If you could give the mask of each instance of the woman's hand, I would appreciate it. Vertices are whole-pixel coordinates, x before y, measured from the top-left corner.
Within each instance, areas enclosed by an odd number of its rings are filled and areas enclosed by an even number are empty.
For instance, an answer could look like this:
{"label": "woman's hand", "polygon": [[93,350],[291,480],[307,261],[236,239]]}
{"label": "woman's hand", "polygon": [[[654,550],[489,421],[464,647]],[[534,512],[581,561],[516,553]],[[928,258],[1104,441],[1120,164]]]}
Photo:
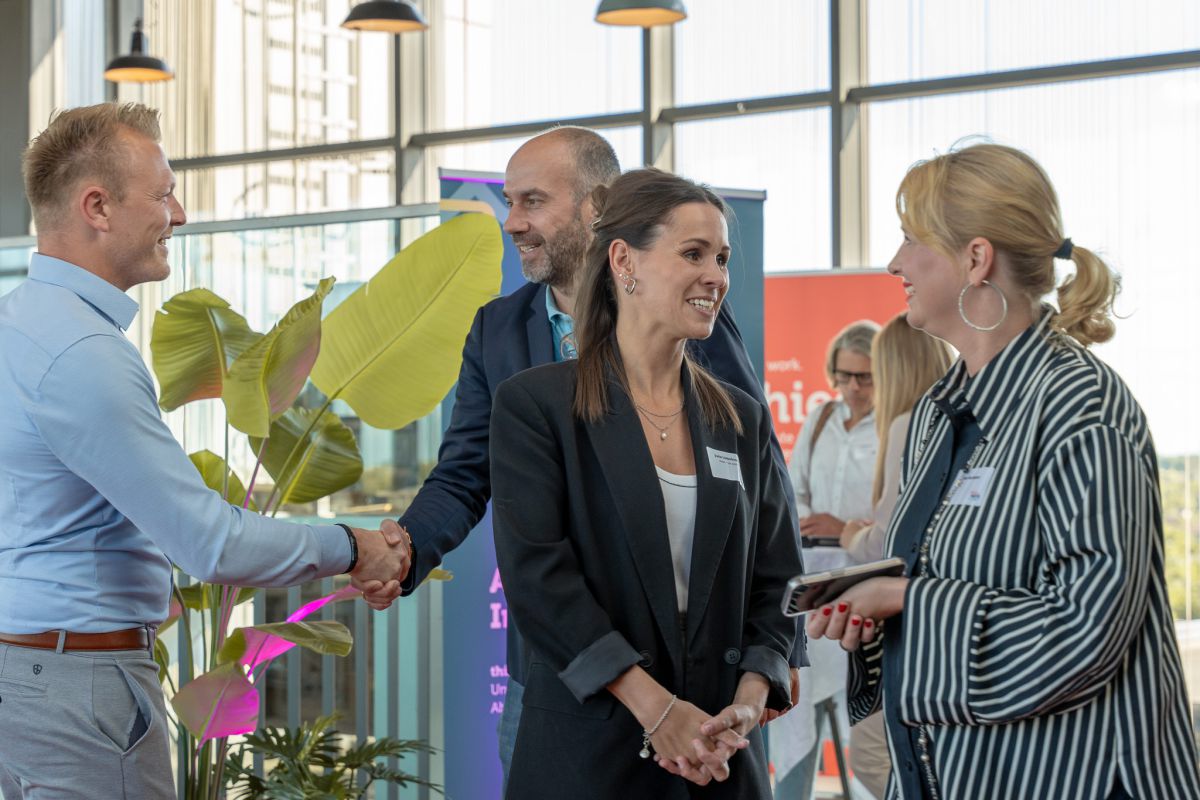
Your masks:
{"label": "woman's hand", "polygon": [[849,549],[856,534],[860,531],[872,525],[874,521],[866,519],[849,520],[843,528],[840,535],[840,546],[844,549]]}
{"label": "woman's hand", "polygon": [[905,594],[909,579],[902,577],[878,577],[866,580],[851,587],[833,602],[809,612],[806,627],[808,635],[813,638],[826,638],[839,640],[843,648],[849,651],[857,649],[860,644],[872,642],[878,633],[879,622],[900,613],[903,609]]}
{"label": "woman's hand", "polygon": [[701,732],[702,726],[710,720],[709,715],[688,701],[677,699],[674,706],[651,739],[655,754],[655,761],[666,770],[699,785],[705,785],[714,779],[722,781],[729,777],[728,758],[745,744],[738,746],[734,744],[741,736],[727,736],[719,742]]}

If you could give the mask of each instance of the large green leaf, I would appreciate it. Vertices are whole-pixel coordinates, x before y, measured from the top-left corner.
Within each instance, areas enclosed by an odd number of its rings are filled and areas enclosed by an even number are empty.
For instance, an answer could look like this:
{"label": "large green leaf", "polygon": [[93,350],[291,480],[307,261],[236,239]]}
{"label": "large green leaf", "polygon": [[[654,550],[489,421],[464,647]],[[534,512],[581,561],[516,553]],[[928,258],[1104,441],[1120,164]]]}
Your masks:
{"label": "large green leaf", "polygon": [[271,422],[291,406],[305,384],[320,349],[322,336],[321,311],[323,301],[332,288],[335,278],[324,278],[311,296],[295,304],[277,324],[236,359],[228,372],[222,393],[229,423],[237,429],[253,436],[267,436]]}
{"label": "large green leaf", "polygon": [[[192,453],[188,456],[201,475],[206,485],[219,493],[227,490],[226,500],[231,504],[241,507],[245,500],[246,490],[236,473],[229,469],[223,458],[207,449]],[[252,510],[257,510],[252,498],[248,506]],[[227,479],[229,485],[224,485]]]}
{"label": "large green leaf", "polygon": [[226,301],[206,289],[196,288],[176,295],[166,302],[155,316],[151,338],[152,365],[161,387],[160,406],[169,411],[195,400],[221,397],[224,379],[230,365],[262,335],[250,329],[245,319],[231,308]]}
{"label": "large green leaf", "polygon": [[442,224],[403,250],[364,286],[359,288],[330,313],[324,323],[324,342],[311,379],[325,395],[346,401],[363,421],[377,428],[398,429],[428,413],[442,400],[458,376],[463,342],[477,308],[498,294],[501,279],[502,239],[496,219],[482,214],[463,214]]}
{"label": "large green leaf", "polygon": [[[281,496],[280,504],[311,502],[355,483],[362,474],[363,465],[353,432],[333,413],[325,410],[318,419],[316,409],[290,408],[272,424],[266,447],[262,454],[263,465],[275,481]],[[262,439],[251,436],[251,445],[257,453],[262,444]]]}
{"label": "large green leaf", "polygon": [[291,622],[271,623],[238,628],[227,638],[218,655],[218,663],[240,662],[251,669],[276,657],[296,645],[301,646],[321,654],[344,656],[350,653],[353,643],[352,635],[344,624],[330,619],[311,622]]}
{"label": "large green leaf", "polygon": [[[192,610],[201,611],[209,610],[214,605],[212,595],[215,594],[215,601],[219,604],[222,586],[215,584],[195,583],[187,586],[178,587],[185,607]],[[238,587],[234,600],[234,605],[240,605],[252,599],[259,590],[254,587]],[[211,587],[213,592],[206,591]]]}

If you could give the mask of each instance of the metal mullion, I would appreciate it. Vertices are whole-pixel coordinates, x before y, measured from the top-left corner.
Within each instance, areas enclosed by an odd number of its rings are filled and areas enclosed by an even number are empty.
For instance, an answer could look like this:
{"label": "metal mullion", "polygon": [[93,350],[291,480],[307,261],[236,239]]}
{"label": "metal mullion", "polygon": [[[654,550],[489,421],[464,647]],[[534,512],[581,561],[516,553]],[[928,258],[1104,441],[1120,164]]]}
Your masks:
{"label": "metal mullion", "polygon": [[299,147],[235,153],[172,160],[171,167],[177,171],[284,160],[289,160],[313,157],[345,155],[365,151],[392,149],[394,140],[392,136],[386,138],[322,144]]}
{"label": "metal mullion", "polygon": [[737,100],[664,108],[660,114],[660,120],[671,123],[696,121],[741,115],[810,109],[831,106],[835,101],[835,93],[829,90],[824,91]]}
{"label": "metal mullion", "polygon": [[[177,233],[183,235],[206,234],[298,227],[429,217],[438,215],[440,211],[439,203],[409,205],[289,215],[274,217],[253,217],[236,220],[192,223],[178,229]],[[5,240],[0,240],[0,246],[4,245]],[[13,238],[13,242],[22,241]]]}
{"label": "metal mullion", "polygon": [[986,73],[886,84],[864,86],[850,90],[847,100],[855,103],[923,97],[942,94],[959,93],[1048,84],[1052,83],[1134,75],[1160,71],[1200,67],[1200,49],[1152,55]]}
{"label": "metal mullion", "polygon": [[426,147],[467,143],[533,135],[557,125],[571,125],[599,129],[638,125],[642,120],[642,111],[633,111],[591,116],[543,120],[480,128],[430,132],[415,134],[409,138],[409,146]]}

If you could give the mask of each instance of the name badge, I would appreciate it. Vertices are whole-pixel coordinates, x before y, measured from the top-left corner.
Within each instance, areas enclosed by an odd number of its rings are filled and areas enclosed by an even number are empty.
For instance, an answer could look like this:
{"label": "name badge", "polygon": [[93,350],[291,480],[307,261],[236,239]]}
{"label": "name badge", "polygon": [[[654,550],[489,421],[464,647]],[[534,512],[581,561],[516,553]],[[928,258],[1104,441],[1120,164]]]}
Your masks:
{"label": "name badge", "polygon": [[985,499],[995,470],[991,467],[978,467],[959,474],[957,487],[952,493],[949,500],[949,505],[981,506]]}
{"label": "name badge", "polygon": [[716,450],[710,447],[706,447],[710,464],[710,473],[716,478],[736,481],[744,488],[738,455],[734,453]]}

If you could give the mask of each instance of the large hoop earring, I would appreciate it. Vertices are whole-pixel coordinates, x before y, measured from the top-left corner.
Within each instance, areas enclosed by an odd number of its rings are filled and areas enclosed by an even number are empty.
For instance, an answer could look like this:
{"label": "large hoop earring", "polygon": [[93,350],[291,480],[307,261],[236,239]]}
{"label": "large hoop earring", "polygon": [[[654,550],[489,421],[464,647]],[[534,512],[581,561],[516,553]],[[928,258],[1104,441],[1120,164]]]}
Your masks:
{"label": "large hoop earring", "polygon": [[990,326],[981,326],[974,323],[967,317],[964,307],[964,299],[967,292],[973,286],[969,282],[965,285],[960,293],[958,300],[958,311],[963,322],[973,329],[978,331],[985,332],[994,330],[1000,326],[1006,319],[1008,307],[1006,298],[1002,291],[988,280],[983,280],[981,285],[986,286],[994,290],[1000,298],[1002,305],[1002,313],[1000,319]]}

